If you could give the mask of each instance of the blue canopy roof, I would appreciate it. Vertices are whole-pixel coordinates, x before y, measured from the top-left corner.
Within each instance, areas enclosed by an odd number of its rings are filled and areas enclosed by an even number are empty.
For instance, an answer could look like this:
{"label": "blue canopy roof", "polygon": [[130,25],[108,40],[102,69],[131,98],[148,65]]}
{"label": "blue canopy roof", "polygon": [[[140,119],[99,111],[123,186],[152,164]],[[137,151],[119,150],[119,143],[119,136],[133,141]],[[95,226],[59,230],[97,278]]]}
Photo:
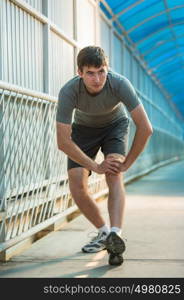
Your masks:
{"label": "blue canopy roof", "polygon": [[[116,23],[116,28],[118,23],[122,26],[125,38],[138,51],[140,56],[145,60],[149,69],[149,73],[154,75],[159,81],[171,97],[171,99],[176,105],[184,117],[184,0],[105,0],[107,1],[102,0],[100,4],[106,15]],[[111,11],[105,6],[105,2],[110,7]]]}

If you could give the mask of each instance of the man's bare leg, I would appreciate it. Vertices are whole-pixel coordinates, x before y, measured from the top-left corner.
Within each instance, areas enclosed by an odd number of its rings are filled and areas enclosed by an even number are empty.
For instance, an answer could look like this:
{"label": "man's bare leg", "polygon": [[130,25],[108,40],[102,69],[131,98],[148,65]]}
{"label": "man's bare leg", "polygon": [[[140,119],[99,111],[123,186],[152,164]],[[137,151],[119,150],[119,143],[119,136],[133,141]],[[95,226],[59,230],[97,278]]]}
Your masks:
{"label": "man's bare leg", "polygon": [[75,202],[81,211],[90,222],[97,228],[99,228],[105,225],[105,222],[103,218],[100,213],[100,211],[98,207],[95,202],[89,194],[88,189],[88,176],[89,172],[87,169],[80,167],[76,168],[69,169],[68,173],[69,181],[69,185],[72,196]]}
{"label": "man's bare leg", "polygon": [[108,207],[110,222],[111,227],[116,227],[121,228],[123,223],[123,219],[125,203],[125,192],[122,175],[121,173],[117,175],[106,175],[106,179],[109,189],[108,203]]}
{"label": "man's bare leg", "polygon": [[[122,173],[118,173],[117,175],[107,174],[106,175],[106,180],[109,190],[108,203],[108,207],[110,222],[111,227],[116,227],[121,228],[123,223],[123,219],[125,204],[125,190],[124,186]],[[124,156],[116,154],[110,154],[106,157],[110,157],[119,158],[122,163],[125,159]]]}
{"label": "man's bare leg", "polygon": [[[108,174],[106,174],[106,181],[109,188],[108,207],[110,221],[111,227],[111,232],[107,238],[106,241],[106,247],[109,254],[109,264],[112,265],[121,265],[123,262],[123,257],[122,255],[125,250],[125,244],[121,237],[120,238],[122,225],[123,223],[123,219],[125,203],[125,189],[124,187],[122,174],[121,172],[116,175]],[[124,157],[117,154],[112,154],[114,155],[109,155],[106,157],[112,157],[116,158],[117,157],[122,163],[125,159]]]}

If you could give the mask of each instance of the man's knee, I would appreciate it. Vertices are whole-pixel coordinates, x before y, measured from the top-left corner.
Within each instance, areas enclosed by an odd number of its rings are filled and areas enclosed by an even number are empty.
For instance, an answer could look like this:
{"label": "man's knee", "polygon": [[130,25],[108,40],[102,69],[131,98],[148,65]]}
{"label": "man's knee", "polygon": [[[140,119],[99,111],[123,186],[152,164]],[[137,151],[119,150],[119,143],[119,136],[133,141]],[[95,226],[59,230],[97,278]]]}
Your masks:
{"label": "man's knee", "polygon": [[105,176],[107,184],[109,187],[114,186],[118,183],[121,183],[123,181],[123,177],[121,172],[120,172],[116,174],[109,174],[111,173],[105,174]]}
{"label": "man's knee", "polygon": [[[122,172],[120,171],[116,174],[109,174],[111,173],[106,174],[106,181],[108,185],[113,184],[114,184],[119,181],[122,180]],[[115,161],[120,163],[118,164],[122,164],[125,160],[125,156],[122,155],[117,153],[111,153],[106,156],[106,159],[111,158],[117,160]]]}
{"label": "man's knee", "polygon": [[77,168],[73,168],[68,171],[69,184],[70,190],[73,196],[78,195],[80,195],[86,192],[87,190],[87,173],[83,170],[77,170]]}
{"label": "man's knee", "polygon": [[107,155],[106,156],[106,160],[108,158],[112,158],[117,160],[117,162],[123,163],[125,160],[125,156],[118,153],[111,153]]}

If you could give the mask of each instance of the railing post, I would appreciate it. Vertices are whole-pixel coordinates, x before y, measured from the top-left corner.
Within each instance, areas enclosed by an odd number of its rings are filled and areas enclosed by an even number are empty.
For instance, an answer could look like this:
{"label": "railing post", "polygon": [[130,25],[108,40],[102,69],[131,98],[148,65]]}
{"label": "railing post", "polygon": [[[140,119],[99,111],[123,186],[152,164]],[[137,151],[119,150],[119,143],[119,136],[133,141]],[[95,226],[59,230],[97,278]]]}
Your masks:
{"label": "railing post", "polygon": [[[43,90],[44,88],[43,92],[49,94],[50,94],[50,77],[49,79],[50,73],[50,34],[50,25],[48,24],[43,24]],[[47,18],[48,16],[48,0],[42,0],[42,9],[43,13]]]}
{"label": "railing post", "polygon": [[[0,243],[1,243],[5,242],[6,232],[6,221],[5,223],[6,219],[6,212],[4,211],[0,211]],[[5,261],[5,253],[6,255],[5,251],[7,250],[0,252],[0,261]]]}
{"label": "railing post", "polygon": [[2,32],[3,21],[2,20],[2,13],[3,15],[2,10],[2,0],[0,3],[0,80],[2,80],[2,61],[3,53],[2,48],[3,50],[2,45],[3,41],[2,40],[3,35]]}
{"label": "railing post", "polygon": [[[5,242],[6,236],[6,217],[7,211],[6,202],[6,198],[1,196],[0,197],[0,243],[1,243]],[[4,261],[6,260],[5,255],[6,257],[6,250],[1,252],[0,253],[0,261]]]}
{"label": "railing post", "polygon": [[[78,0],[73,0],[73,38],[77,43],[78,41],[77,25],[77,3],[76,1]],[[77,55],[79,51],[79,47],[78,46],[74,46],[74,61],[73,59],[74,67],[74,73],[76,76],[77,72]]]}
{"label": "railing post", "polygon": [[[5,240],[5,225],[6,207],[5,188],[5,177],[4,162],[5,158],[4,147],[4,142],[3,138],[4,126],[3,114],[4,110],[4,97],[3,90],[4,89],[0,90],[0,243],[4,242]],[[4,254],[0,253],[0,260],[3,260],[3,255]],[[0,69],[2,65],[0,63]],[[0,59],[1,61],[1,57],[0,55]]]}
{"label": "railing post", "polygon": [[[50,25],[48,24],[44,24],[43,27],[43,76],[43,88],[44,88],[43,92],[49,94],[51,93],[50,84]],[[46,105],[44,109],[48,109],[48,113],[45,117],[44,124],[46,123],[44,134],[46,143],[48,140],[48,134],[50,134],[49,127],[51,122],[50,117],[50,113],[51,113],[48,107]],[[47,17],[49,17],[49,5],[48,0],[42,0],[42,10],[43,14]],[[49,158],[46,164],[46,178],[49,178],[50,176],[52,165],[52,159],[51,154],[49,154]],[[51,188],[51,186],[49,186],[48,190],[48,194]]]}

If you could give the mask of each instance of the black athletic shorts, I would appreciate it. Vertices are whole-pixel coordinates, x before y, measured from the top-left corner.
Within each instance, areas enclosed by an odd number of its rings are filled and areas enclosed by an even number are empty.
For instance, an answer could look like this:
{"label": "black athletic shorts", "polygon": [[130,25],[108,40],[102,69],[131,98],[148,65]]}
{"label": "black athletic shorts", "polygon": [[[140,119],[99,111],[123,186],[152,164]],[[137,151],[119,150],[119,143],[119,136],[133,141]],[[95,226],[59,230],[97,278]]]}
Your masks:
{"label": "black athletic shorts", "polygon": [[[86,155],[95,160],[97,153],[101,148],[101,150],[105,157],[107,154],[116,153],[120,154],[125,156],[127,151],[128,137],[129,119],[125,117],[111,123],[107,126],[100,128],[83,126],[75,123],[72,124],[72,133],[71,135],[72,139]],[[68,170],[72,168],[81,167],[81,165],[75,162],[68,158],[68,167],[67,165]]]}

